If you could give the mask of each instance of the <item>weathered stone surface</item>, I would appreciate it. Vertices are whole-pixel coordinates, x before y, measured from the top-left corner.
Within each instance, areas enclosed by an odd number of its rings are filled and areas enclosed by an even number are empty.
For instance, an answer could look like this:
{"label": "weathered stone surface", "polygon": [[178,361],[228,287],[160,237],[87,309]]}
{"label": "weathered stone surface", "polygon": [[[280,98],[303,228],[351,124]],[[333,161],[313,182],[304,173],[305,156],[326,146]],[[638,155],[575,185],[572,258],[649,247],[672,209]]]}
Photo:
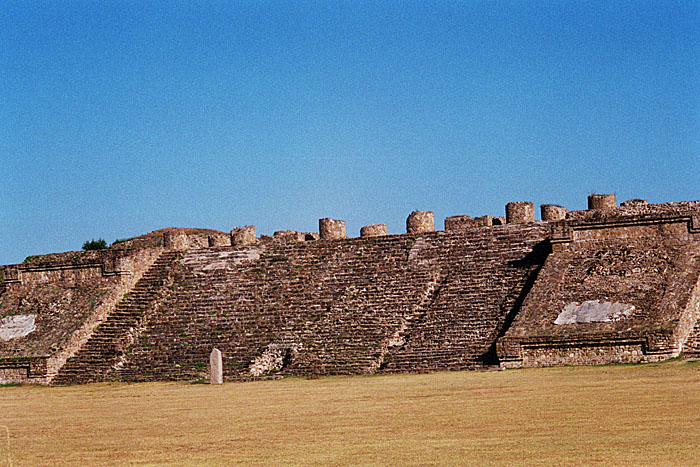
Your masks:
{"label": "weathered stone surface", "polygon": [[372,237],[387,236],[387,228],[386,224],[373,224],[371,225],[363,226],[360,231],[360,237]]}
{"label": "weathered stone surface", "polygon": [[445,231],[462,231],[472,227],[472,217],[465,215],[457,215],[455,216],[447,217],[444,221],[444,225]]}
{"label": "weathered stone surface", "polygon": [[445,231],[451,232],[467,230],[473,228],[493,225],[493,217],[486,215],[474,218],[464,215],[446,217],[444,223],[445,227]]}
{"label": "weathered stone surface", "polygon": [[223,369],[222,354],[220,350],[215,348],[211,351],[209,363],[210,375],[210,384],[223,384]]}
{"label": "weathered stone surface", "polygon": [[648,200],[644,199],[631,199],[620,203],[621,208],[622,207],[627,207],[640,206],[649,205]]}
{"label": "weathered stone surface", "polygon": [[617,207],[616,195],[614,194],[593,194],[588,196],[588,210],[603,209],[608,209]]}
{"label": "weathered stone surface", "polygon": [[263,354],[257,357],[256,358],[249,368],[249,374],[254,377],[267,376],[273,375],[281,371],[291,358],[294,349],[288,345],[282,345],[270,344]]}
{"label": "weathered stone surface", "polygon": [[320,238],[326,240],[335,240],[342,239],[346,238],[346,225],[345,221],[341,220],[336,220],[329,218],[323,218],[319,220],[319,228]]}
{"label": "weathered stone surface", "polygon": [[548,204],[542,204],[541,207],[541,219],[544,221],[557,221],[565,219],[567,214],[567,209],[563,206]]}
{"label": "weathered stone surface", "polygon": [[236,228],[231,231],[231,245],[236,246],[242,246],[251,245],[256,243],[256,233],[254,225],[247,225],[247,226]]}
{"label": "weathered stone surface", "polygon": [[18,315],[8,316],[0,320],[0,340],[7,341],[25,336],[36,330],[35,322],[36,314],[30,314],[28,315]]}
{"label": "weathered stone surface", "polygon": [[163,244],[166,249],[179,250],[179,251],[184,250],[190,248],[190,243],[187,235],[184,231],[177,229],[168,230],[163,233]]}
{"label": "weathered stone surface", "polygon": [[600,210],[570,212],[558,221],[502,224],[482,229],[473,219],[461,218],[463,229],[316,242],[312,233],[294,233],[295,242],[264,236],[253,245],[208,245],[208,238],[221,236],[214,230],[184,229],[190,249],[162,251],[162,231],[123,243],[144,246],[102,253],[75,252],[30,258],[23,264],[0,267],[0,305],[3,315],[36,315],[34,332],[0,342],[0,379],[46,381],[60,368],[54,382],[190,380],[203,378],[212,347],[226,354],[227,381],[292,375],[345,374],[479,368],[491,365],[533,366],[662,360],[681,353],[700,355],[700,202],[633,204]]}
{"label": "weathered stone surface", "polygon": [[671,219],[650,225],[647,217],[616,217],[607,228],[605,217],[595,219],[590,223],[572,220],[575,233],[557,247],[548,258],[509,329],[496,345],[501,366],[584,364],[662,360],[679,354],[700,314],[700,236],[688,234],[689,222],[681,223]]}
{"label": "weathered stone surface", "polygon": [[506,222],[509,224],[534,222],[535,219],[534,214],[534,206],[532,202],[521,201],[517,202],[509,202],[506,206]]}
{"label": "weathered stone surface", "polygon": [[283,230],[274,232],[273,237],[275,240],[283,242],[289,242],[304,241],[307,234],[291,230]]}
{"label": "weathered stone surface", "polygon": [[417,234],[427,232],[431,232],[435,230],[434,223],[434,213],[431,211],[413,211],[408,217],[406,222],[407,234]]}
{"label": "weathered stone surface", "polygon": [[554,324],[561,325],[579,323],[602,322],[618,321],[625,318],[635,311],[635,306],[616,302],[601,302],[598,300],[591,300],[581,303],[575,302],[567,304],[554,322]]}
{"label": "weathered stone surface", "polygon": [[209,235],[207,238],[208,247],[212,248],[215,247],[231,246],[231,240],[230,236],[224,235]]}

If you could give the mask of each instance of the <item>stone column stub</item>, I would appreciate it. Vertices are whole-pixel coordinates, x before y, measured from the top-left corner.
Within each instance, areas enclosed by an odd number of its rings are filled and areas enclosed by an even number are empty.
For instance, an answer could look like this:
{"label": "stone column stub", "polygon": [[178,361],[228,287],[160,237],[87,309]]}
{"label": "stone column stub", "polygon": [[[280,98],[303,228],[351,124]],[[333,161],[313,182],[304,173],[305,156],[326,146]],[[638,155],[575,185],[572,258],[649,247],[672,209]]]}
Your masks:
{"label": "stone column stub", "polygon": [[387,224],[373,224],[371,225],[367,225],[362,227],[360,231],[360,237],[370,237],[387,236]]}
{"label": "stone column stub", "polygon": [[256,235],[255,225],[246,225],[246,226],[235,228],[230,232],[231,238],[231,246],[244,246],[253,244],[257,242]]}
{"label": "stone column stub", "polygon": [[588,196],[588,210],[599,209],[608,209],[617,207],[616,195],[614,194],[592,194]]}
{"label": "stone column stub", "polygon": [[181,251],[189,249],[189,241],[186,233],[181,230],[174,229],[172,230],[168,230],[163,233],[163,245],[165,249]]}
{"label": "stone column stub", "polygon": [[330,218],[323,218],[319,220],[319,232],[321,240],[329,240],[342,239],[346,238],[346,225],[345,221],[341,220],[337,220]]}
{"label": "stone column stub", "polygon": [[567,209],[562,206],[550,204],[542,204],[541,207],[541,219],[544,221],[557,221],[565,219],[567,214]]}
{"label": "stone column stub", "polygon": [[435,230],[434,223],[434,213],[431,211],[419,211],[415,210],[409,215],[406,221],[406,229],[408,234],[417,234],[427,232],[432,232]]}
{"label": "stone column stub", "polygon": [[509,202],[506,206],[506,221],[508,224],[519,223],[525,223],[534,222],[535,218],[534,213],[534,206],[532,202],[526,201],[518,201],[516,202]]}

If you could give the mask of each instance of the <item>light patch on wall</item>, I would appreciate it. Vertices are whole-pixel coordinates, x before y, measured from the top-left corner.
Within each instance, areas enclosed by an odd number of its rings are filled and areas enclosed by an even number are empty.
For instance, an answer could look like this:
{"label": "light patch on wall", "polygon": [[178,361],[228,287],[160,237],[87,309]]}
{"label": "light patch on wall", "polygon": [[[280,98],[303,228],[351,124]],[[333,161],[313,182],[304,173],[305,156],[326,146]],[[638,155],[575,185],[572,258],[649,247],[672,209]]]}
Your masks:
{"label": "light patch on wall", "polygon": [[32,332],[36,329],[35,324],[35,319],[36,315],[32,314],[28,315],[16,315],[5,317],[0,320],[0,340],[5,341],[25,336]]}
{"label": "light patch on wall", "polygon": [[625,318],[631,314],[635,309],[634,305],[614,302],[600,302],[597,300],[592,300],[581,303],[575,302],[567,304],[553,323],[558,325],[595,322],[606,322],[617,321]]}

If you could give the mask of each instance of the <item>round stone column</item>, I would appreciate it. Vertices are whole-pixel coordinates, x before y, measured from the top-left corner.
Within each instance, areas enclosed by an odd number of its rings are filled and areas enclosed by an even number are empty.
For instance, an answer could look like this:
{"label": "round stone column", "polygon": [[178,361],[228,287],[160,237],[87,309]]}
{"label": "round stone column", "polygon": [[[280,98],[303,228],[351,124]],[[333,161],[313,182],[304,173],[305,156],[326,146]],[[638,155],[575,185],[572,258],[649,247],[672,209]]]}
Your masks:
{"label": "round stone column", "polygon": [[566,218],[567,210],[565,207],[557,205],[547,204],[543,204],[541,207],[541,219],[544,221],[555,221],[562,220]]}
{"label": "round stone column", "polygon": [[506,206],[506,221],[508,224],[517,223],[523,223],[534,222],[534,206],[532,202],[522,201],[517,202],[509,202]]}
{"label": "round stone column", "polygon": [[407,234],[415,234],[427,232],[432,232],[435,230],[434,223],[434,213],[431,211],[413,211],[408,217],[406,222]]}
{"label": "round stone column", "polygon": [[588,196],[588,210],[601,209],[607,209],[617,207],[616,194],[593,194]]}
{"label": "round stone column", "polygon": [[372,225],[363,226],[360,231],[360,237],[370,237],[387,236],[387,228],[386,224],[374,224]]}
{"label": "round stone column", "polygon": [[335,220],[331,218],[323,218],[319,220],[319,233],[321,239],[331,240],[338,239],[342,239],[346,238],[346,222],[342,220]]}

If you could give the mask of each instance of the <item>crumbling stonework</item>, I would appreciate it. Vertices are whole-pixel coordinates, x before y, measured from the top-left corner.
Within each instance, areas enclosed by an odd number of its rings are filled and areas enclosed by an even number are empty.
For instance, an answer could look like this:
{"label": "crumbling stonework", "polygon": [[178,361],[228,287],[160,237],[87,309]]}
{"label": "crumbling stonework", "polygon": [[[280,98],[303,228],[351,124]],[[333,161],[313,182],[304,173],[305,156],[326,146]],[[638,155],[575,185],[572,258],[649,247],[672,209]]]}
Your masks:
{"label": "crumbling stonework", "polygon": [[408,217],[406,223],[407,234],[417,234],[427,232],[431,232],[435,230],[434,223],[434,213],[430,211],[413,211]]}
{"label": "crumbling stonework", "polygon": [[603,209],[608,209],[617,207],[616,195],[614,194],[593,194],[588,196],[588,210]]}
{"label": "crumbling stonework", "polygon": [[360,237],[372,237],[387,236],[387,228],[386,224],[373,224],[371,225],[363,226],[360,231]]}
{"label": "crumbling stonework", "polygon": [[[493,218],[490,216],[482,216],[474,218],[464,215],[446,217],[444,223],[445,227],[445,231],[461,231],[470,229],[476,227],[493,226]],[[502,223],[496,224],[501,225]]]}
{"label": "crumbling stonework", "polygon": [[506,206],[506,222],[509,224],[534,222],[535,219],[534,214],[534,207],[533,203],[524,201],[518,202],[509,202]]}
{"label": "crumbling stonework", "polygon": [[190,248],[190,243],[187,235],[184,231],[180,230],[170,230],[163,233],[163,244],[166,249],[179,250],[185,250]]}
{"label": "crumbling stonework", "polygon": [[340,220],[336,220],[329,218],[323,218],[319,220],[319,228],[320,238],[326,240],[333,240],[342,239],[346,238],[346,225],[345,221]]}
{"label": "crumbling stonework", "polygon": [[345,222],[321,218],[318,233],[285,231],[256,239],[253,225],[233,230],[230,234],[202,229],[166,229],[123,241],[102,252],[73,252],[29,258],[25,263],[0,267],[0,382],[36,382],[62,384],[95,381],[208,380],[212,348],[221,350],[224,380],[275,378],[291,375],[349,374],[657,361],[684,353],[700,358],[700,202],[662,203],[627,202],[617,206],[604,196],[592,210],[567,212],[562,206],[544,205],[542,222],[535,222],[532,203],[508,203],[507,218],[456,216],[445,219],[445,231],[434,231],[434,213],[416,211],[407,218],[408,235],[386,235],[386,225],[365,226],[359,238],[345,238]]}
{"label": "crumbling stonework", "polygon": [[544,221],[557,221],[562,220],[566,218],[567,210],[565,207],[557,205],[545,204],[541,206],[541,219]]}
{"label": "crumbling stonework", "polygon": [[235,247],[236,246],[242,246],[251,245],[256,242],[256,234],[254,225],[248,225],[243,227],[233,229],[231,232],[231,245]]}

